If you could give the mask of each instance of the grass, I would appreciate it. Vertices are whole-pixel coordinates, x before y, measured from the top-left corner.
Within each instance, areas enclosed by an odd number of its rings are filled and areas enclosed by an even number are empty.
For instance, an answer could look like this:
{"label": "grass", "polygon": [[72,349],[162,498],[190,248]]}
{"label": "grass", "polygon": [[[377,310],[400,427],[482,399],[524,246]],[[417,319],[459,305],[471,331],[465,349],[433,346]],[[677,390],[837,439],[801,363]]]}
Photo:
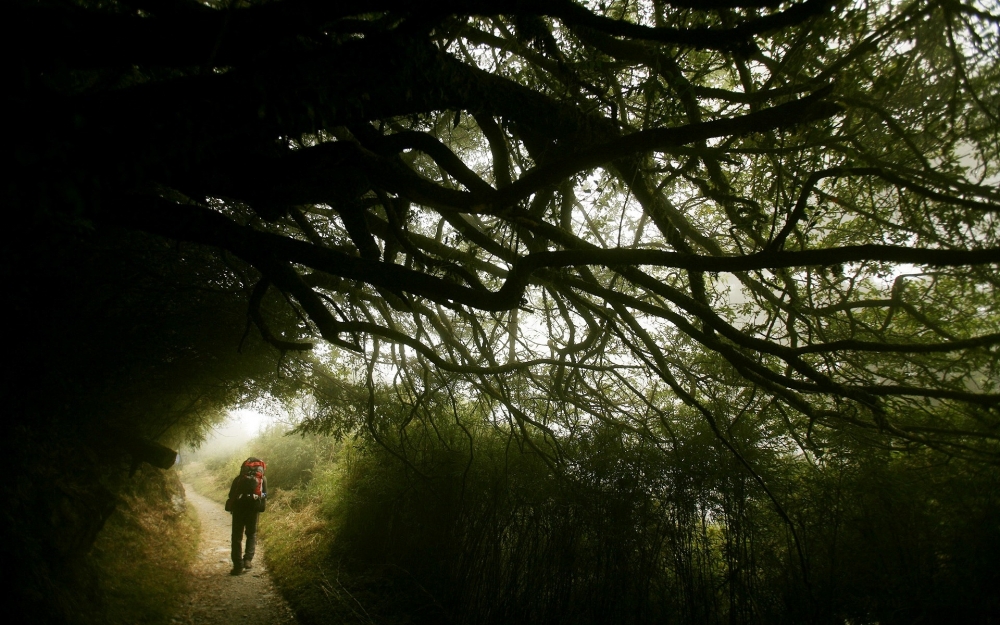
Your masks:
{"label": "grass", "polygon": [[168,624],[176,613],[179,603],[189,590],[189,570],[197,552],[198,522],[193,510],[184,504],[177,472],[148,469],[138,473],[125,488],[116,510],[107,521],[90,553],[91,562],[98,572],[98,585],[103,603],[102,622],[109,625],[130,624],[155,625]]}
{"label": "grass", "polygon": [[215,470],[202,461],[196,461],[185,464],[180,474],[181,479],[186,483],[191,484],[199,494],[219,503],[224,504],[228,496],[231,476],[227,479],[219,470]]}
{"label": "grass", "polygon": [[369,624],[373,622],[366,610],[367,601],[352,594],[344,585],[339,567],[328,558],[336,536],[324,507],[334,497],[340,483],[339,468],[335,463],[318,465],[313,480],[289,489],[275,489],[267,512],[261,515],[260,535],[265,547],[265,558],[275,580],[304,623],[341,623],[345,625],[357,623]]}

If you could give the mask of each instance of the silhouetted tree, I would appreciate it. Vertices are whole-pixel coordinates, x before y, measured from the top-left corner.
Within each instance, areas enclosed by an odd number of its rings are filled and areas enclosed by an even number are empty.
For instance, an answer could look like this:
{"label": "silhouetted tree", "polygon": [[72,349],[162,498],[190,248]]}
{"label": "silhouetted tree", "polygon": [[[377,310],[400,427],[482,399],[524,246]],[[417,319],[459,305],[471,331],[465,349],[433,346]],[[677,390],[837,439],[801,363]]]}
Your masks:
{"label": "silhouetted tree", "polygon": [[[92,260],[58,252],[60,237],[120,237],[112,254],[122,266],[169,241],[184,251],[184,285],[205,287],[249,319],[277,355],[307,352],[319,337],[342,354],[357,353],[370,381],[387,375],[415,398],[435,372],[453,374],[454,392],[490,403],[488,413],[556,465],[564,461],[561,441],[600,425],[656,443],[674,436],[683,415],[698,414],[791,526],[795,526],[753,459],[755,448],[780,444],[811,462],[849,448],[858,437],[898,451],[927,446],[947,454],[995,460],[998,452],[997,301],[1000,72],[996,8],[974,2],[869,2],[734,0],[576,3],[569,0],[192,2],[187,0],[17,1],[5,9],[7,77],[8,140],[14,157],[5,184],[10,245],[7,282],[18,284],[22,320],[100,300],[101,277],[90,277],[71,293],[38,267],[57,273]],[[160,347],[122,343],[159,366],[170,360],[158,329],[170,309],[126,311],[122,328]],[[241,314],[211,319],[195,316],[212,328],[243,328]],[[108,283],[126,287],[139,277],[116,275]]]}

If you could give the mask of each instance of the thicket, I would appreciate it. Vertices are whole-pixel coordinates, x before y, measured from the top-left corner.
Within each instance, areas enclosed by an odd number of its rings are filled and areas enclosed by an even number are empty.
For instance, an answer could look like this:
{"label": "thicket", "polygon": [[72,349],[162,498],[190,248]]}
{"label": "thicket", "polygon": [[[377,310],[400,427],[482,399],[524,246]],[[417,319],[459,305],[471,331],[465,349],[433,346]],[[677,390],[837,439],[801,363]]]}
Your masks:
{"label": "thicket", "polygon": [[[279,583],[308,623],[818,623],[991,622],[1000,615],[1000,578],[993,565],[1000,553],[1000,480],[996,468],[949,461],[930,452],[892,453],[856,442],[853,453],[816,461],[777,451],[754,458],[781,500],[787,520],[717,438],[695,420],[674,446],[663,449],[611,427],[595,427],[590,434],[565,441],[563,464],[554,467],[499,424],[490,424],[469,407],[446,410],[443,403],[424,402],[422,408],[387,401],[377,406],[379,421],[341,446],[332,438],[270,430],[251,445],[268,462],[273,501],[261,524],[267,557]],[[230,476],[238,454],[216,468]]]}

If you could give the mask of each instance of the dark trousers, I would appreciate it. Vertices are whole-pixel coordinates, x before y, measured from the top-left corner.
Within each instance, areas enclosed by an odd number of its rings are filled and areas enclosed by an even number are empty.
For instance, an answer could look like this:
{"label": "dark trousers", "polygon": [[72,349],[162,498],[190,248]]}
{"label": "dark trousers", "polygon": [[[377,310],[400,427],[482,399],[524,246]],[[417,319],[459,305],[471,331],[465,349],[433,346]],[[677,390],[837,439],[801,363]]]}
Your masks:
{"label": "dark trousers", "polygon": [[[234,566],[242,567],[244,561],[252,561],[255,551],[258,514],[255,508],[243,509],[247,506],[239,506],[233,511],[232,528],[232,561]],[[242,539],[245,531],[246,537],[246,546],[244,551],[242,548]]]}

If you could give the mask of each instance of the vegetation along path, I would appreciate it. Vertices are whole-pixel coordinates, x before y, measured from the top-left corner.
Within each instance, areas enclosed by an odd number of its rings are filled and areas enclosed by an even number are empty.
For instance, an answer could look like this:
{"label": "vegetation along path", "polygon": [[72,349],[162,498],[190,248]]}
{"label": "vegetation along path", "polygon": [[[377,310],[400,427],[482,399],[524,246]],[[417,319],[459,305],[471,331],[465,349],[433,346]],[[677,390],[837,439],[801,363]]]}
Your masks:
{"label": "vegetation along path", "polygon": [[228,575],[231,567],[230,551],[231,518],[221,505],[197,493],[190,484],[185,484],[186,497],[197,512],[201,527],[198,556],[192,568],[194,580],[190,597],[183,604],[173,622],[195,625],[221,625],[230,623],[272,625],[297,623],[295,616],[270,579],[262,555],[262,549],[259,542],[253,569],[238,576]]}

